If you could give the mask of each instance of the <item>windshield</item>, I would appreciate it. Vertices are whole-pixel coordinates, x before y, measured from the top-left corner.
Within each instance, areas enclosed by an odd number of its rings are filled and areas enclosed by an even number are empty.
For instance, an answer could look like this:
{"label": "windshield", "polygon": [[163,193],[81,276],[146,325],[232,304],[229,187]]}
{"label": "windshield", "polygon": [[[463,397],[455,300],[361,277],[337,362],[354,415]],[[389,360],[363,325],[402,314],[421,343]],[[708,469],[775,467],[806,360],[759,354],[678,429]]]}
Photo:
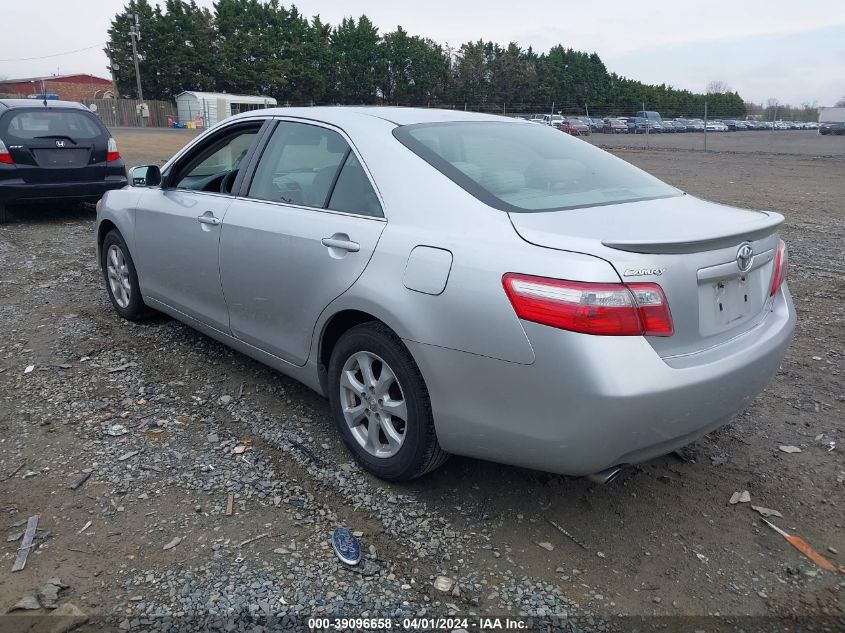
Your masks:
{"label": "windshield", "polygon": [[682,195],[679,191],[622,160],[587,143],[550,127],[493,121],[403,125],[394,130],[394,136],[411,150],[481,201],[495,208],[510,212],[541,212],[637,201]]}

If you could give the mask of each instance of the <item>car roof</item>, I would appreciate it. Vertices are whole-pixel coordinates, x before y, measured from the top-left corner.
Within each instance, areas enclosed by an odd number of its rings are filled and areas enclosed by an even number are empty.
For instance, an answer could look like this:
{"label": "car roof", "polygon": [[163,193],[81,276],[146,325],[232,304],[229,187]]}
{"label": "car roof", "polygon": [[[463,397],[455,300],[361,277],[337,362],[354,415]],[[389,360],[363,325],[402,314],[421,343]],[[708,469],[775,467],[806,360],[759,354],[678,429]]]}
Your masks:
{"label": "car roof", "polygon": [[316,120],[340,126],[351,121],[372,118],[382,119],[401,126],[414,124],[467,121],[495,121],[528,123],[522,119],[457,110],[384,106],[316,106],[314,107],[291,107],[271,108],[242,113],[231,118],[248,118],[257,116],[282,116]]}
{"label": "car roof", "polygon": [[56,108],[79,109],[88,110],[85,106],[78,102],[55,100],[47,100],[47,106],[44,106],[44,100],[38,99],[0,99],[0,109],[36,108],[40,107],[45,108]]}

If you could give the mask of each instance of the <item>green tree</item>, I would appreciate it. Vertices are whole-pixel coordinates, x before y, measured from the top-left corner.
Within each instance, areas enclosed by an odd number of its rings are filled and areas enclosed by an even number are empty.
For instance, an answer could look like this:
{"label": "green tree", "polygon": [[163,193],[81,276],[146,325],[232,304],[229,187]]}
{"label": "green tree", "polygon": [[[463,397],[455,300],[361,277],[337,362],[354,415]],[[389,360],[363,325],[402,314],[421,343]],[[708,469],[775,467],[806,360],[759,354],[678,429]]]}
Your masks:
{"label": "green tree", "polygon": [[381,69],[382,59],[379,48],[380,41],[377,29],[366,16],[362,15],[357,22],[352,18],[346,18],[331,32],[330,41],[333,53],[334,69],[331,95],[338,103],[363,104],[373,103],[377,100],[378,78],[384,75]]}
{"label": "green tree", "polygon": [[328,100],[330,83],[335,68],[334,55],[330,39],[332,29],[330,25],[323,23],[318,16],[314,17],[310,24],[300,16],[302,30],[298,31],[301,38],[295,46],[293,62],[290,73],[290,89],[285,98],[296,103],[323,103]]}
{"label": "green tree", "polygon": [[[505,47],[490,41],[466,42],[454,54],[429,39],[411,35],[401,26],[382,36],[367,17],[347,18],[334,28],[316,16],[309,21],[292,5],[286,7],[277,0],[215,0],[213,11],[198,7],[195,0],[161,0],[153,6],[149,0],[132,0],[112,19],[106,47],[120,95],[134,97],[137,93],[129,30],[137,13],[143,36],[137,47],[144,93],[146,98],[171,98],[186,89],[216,90],[234,93],[266,94],[290,103],[390,103],[408,105],[441,104],[493,110],[549,111],[583,114],[587,107],[593,115],[630,115],[644,107],[667,116],[703,116],[705,101],[711,116],[742,117],[747,111],[742,99],[722,82],[711,82],[706,95],[662,85],[650,85],[609,72],[598,55],[556,45],[542,55],[511,42]],[[789,110],[794,118],[813,118],[814,105]]]}
{"label": "green tree", "polygon": [[409,36],[400,25],[396,30],[383,36],[380,45],[382,61],[379,67],[383,74],[379,83],[379,87],[383,100],[388,103],[411,105],[430,104],[442,97],[446,86],[449,67],[449,62],[441,47],[432,41],[415,36]]}
{"label": "green tree", "polygon": [[215,48],[215,38],[212,14],[208,10],[199,8],[193,0],[186,2],[182,0],[167,0],[165,5],[166,15],[157,9],[154,24],[156,25],[155,42],[161,53],[153,60],[154,64],[150,69],[156,79],[156,97],[171,99],[185,90],[214,90],[216,83],[214,66]]}
{"label": "green tree", "polygon": [[266,4],[258,0],[218,0],[215,4],[218,51],[218,73],[217,90],[234,93],[265,94],[276,97],[283,97],[288,87],[288,76],[291,69],[291,59],[294,50],[287,36],[287,11],[274,0]]}
{"label": "green tree", "polygon": [[465,104],[475,107],[486,105],[488,100],[488,91],[491,75],[488,65],[487,45],[483,41],[464,43],[458,50],[452,65],[452,96],[457,105]]}

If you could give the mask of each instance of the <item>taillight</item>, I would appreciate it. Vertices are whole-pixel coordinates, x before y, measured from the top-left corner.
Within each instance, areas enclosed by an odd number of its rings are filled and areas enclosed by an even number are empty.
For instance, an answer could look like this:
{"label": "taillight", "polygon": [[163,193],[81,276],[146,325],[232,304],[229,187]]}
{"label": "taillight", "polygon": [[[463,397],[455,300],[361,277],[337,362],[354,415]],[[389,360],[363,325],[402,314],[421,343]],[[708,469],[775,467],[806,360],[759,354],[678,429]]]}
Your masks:
{"label": "taillight", "polygon": [[107,154],[107,162],[112,162],[120,159],[120,154],[117,147],[116,141],[110,137],[108,141]]}
{"label": "taillight", "polygon": [[549,326],[576,332],[599,335],[635,336],[642,335],[669,337],[674,333],[671,316],[666,298],[660,286],[652,283],[592,283],[568,281],[511,273],[503,276],[504,289],[519,318]]}
{"label": "taillight", "polygon": [[2,140],[0,140],[0,163],[5,164],[14,164],[14,161],[11,155]]}
{"label": "taillight", "polygon": [[775,260],[772,281],[769,296],[774,296],[788,276],[788,250],[784,241],[779,239]]}

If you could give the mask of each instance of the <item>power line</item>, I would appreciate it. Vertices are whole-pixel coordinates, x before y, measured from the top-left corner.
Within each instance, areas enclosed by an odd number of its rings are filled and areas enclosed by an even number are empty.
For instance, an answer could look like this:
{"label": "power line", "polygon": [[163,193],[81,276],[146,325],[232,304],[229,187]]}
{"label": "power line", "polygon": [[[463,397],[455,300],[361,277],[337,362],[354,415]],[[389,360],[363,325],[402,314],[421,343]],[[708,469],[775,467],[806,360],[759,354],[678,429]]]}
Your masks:
{"label": "power line", "polygon": [[8,62],[31,61],[59,57],[89,50],[106,45],[102,43],[90,46],[65,52],[35,57],[15,58],[0,59],[0,62]]}

